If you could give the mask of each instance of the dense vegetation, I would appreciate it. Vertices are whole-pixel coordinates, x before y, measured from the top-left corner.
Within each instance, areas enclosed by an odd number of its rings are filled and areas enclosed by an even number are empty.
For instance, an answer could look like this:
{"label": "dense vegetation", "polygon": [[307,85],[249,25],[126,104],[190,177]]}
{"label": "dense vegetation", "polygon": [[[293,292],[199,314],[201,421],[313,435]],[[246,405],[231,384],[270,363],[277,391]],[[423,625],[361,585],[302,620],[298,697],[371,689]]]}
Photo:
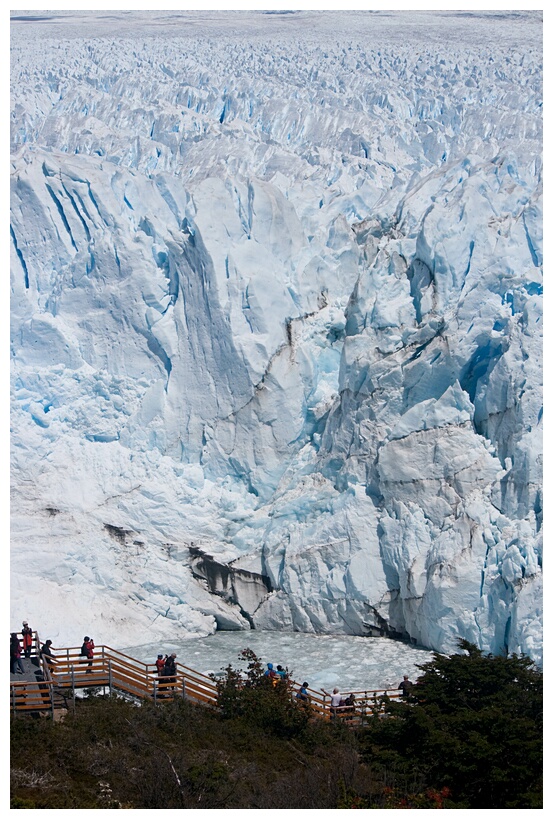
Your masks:
{"label": "dense vegetation", "polygon": [[435,655],[431,662],[420,667],[424,673],[413,689],[408,703],[390,703],[387,710],[394,719],[374,720],[362,736],[363,758],[371,760],[373,768],[378,771],[394,770],[397,785],[408,782],[417,773],[426,784],[450,793],[451,808],[539,808],[542,800],[543,675],[527,657],[485,655],[463,639],[459,644],[466,654],[456,654],[446,657]]}
{"label": "dense vegetation", "polygon": [[462,655],[437,656],[426,665],[407,702],[386,702],[387,718],[372,718],[368,727],[355,729],[319,720],[293,698],[285,683],[273,687],[263,678],[261,664],[252,652],[244,652],[248,663],[246,686],[241,684],[237,672],[229,667],[219,686],[220,710],[214,711],[179,700],[156,707],[148,703],[138,705],[115,697],[88,696],[60,722],[22,717],[12,720],[11,782],[13,808],[487,808],[541,808],[542,674],[527,658],[485,656],[469,643],[461,642]]}

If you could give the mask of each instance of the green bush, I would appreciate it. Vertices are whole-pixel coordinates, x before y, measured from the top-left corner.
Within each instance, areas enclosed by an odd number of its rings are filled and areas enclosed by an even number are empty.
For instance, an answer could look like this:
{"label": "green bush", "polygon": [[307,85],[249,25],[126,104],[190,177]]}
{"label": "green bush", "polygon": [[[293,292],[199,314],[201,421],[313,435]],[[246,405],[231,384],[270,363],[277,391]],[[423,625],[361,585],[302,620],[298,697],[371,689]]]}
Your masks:
{"label": "green bush", "polygon": [[543,685],[542,674],[528,658],[514,655],[507,657],[485,655],[472,644],[461,640],[458,645],[465,653],[446,656],[434,655],[434,659],[421,667],[423,674],[414,687],[407,702],[387,704],[390,719],[374,720],[365,736],[366,757],[388,769],[393,768],[400,778],[418,770],[427,787],[441,790],[445,787],[456,807],[492,809],[507,808],[536,808],[542,804],[542,719]]}
{"label": "green bush", "polygon": [[265,674],[261,661],[251,649],[246,649],[240,653],[248,665],[244,673],[229,666],[225,669],[225,677],[216,681],[219,707],[224,718],[241,718],[250,724],[271,735],[292,738],[302,733],[307,726],[310,716],[309,708],[303,707],[295,697],[289,678],[278,680],[275,685]]}

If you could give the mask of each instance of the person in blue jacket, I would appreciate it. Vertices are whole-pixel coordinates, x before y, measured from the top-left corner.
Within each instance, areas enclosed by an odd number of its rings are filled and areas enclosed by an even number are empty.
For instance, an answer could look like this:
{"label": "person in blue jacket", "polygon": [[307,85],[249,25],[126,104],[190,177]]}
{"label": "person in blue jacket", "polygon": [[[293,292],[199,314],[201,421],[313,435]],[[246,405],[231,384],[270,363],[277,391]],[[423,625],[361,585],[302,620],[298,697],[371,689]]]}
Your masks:
{"label": "person in blue jacket", "polygon": [[278,676],[276,671],[274,670],[273,665],[272,663],[267,663],[267,669],[264,674],[264,676],[269,678],[271,680],[277,679]]}
{"label": "person in blue jacket", "polygon": [[287,674],[285,670],[283,669],[281,665],[277,665],[276,673],[278,677],[280,680],[284,680],[287,678]]}

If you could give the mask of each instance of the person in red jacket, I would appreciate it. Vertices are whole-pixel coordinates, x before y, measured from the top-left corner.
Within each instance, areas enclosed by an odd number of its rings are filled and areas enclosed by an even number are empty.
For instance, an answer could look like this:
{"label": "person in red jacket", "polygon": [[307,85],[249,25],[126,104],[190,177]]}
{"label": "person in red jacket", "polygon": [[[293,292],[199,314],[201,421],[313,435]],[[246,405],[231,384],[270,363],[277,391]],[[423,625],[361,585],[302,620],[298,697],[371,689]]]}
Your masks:
{"label": "person in red jacket", "polygon": [[155,663],[156,669],[157,669],[158,677],[162,677],[163,675],[163,670],[165,665],[165,661],[162,654],[159,654]]}
{"label": "person in red jacket", "polygon": [[81,648],[80,653],[81,657],[88,658],[89,662],[88,663],[87,673],[91,672],[92,663],[93,659],[93,650],[95,647],[93,639],[85,635]]}
{"label": "person in red jacket", "polygon": [[33,644],[33,631],[29,626],[27,621],[23,621],[22,627],[23,649],[25,658],[30,658]]}

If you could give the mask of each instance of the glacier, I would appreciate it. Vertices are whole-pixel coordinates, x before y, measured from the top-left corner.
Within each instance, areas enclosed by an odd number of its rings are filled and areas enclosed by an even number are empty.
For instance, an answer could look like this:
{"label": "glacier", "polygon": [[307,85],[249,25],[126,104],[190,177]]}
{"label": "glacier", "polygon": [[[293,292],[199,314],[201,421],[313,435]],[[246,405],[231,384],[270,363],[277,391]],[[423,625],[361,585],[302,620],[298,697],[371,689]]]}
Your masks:
{"label": "glacier", "polygon": [[540,12],[302,12],[11,12],[11,618],[16,625],[23,617],[56,643],[77,645],[85,632],[114,646],[248,629],[397,637],[436,651],[453,651],[460,636],[493,653],[520,652],[542,662],[542,25]]}

